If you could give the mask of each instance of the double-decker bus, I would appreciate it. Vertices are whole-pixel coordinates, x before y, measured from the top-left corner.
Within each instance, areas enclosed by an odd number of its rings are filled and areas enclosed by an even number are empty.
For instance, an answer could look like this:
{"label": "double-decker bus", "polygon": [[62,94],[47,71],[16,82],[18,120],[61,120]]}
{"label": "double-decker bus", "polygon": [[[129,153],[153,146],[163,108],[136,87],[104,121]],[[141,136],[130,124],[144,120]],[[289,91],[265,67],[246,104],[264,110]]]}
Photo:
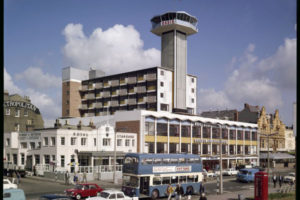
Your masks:
{"label": "double-decker bus", "polygon": [[123,176],[122,191],[127,195],[132,197],[135,196],[141,198],[146,197],[150,197],[153,199],[166,196],[166,191],[169,184],[175,187],[180,183],[183,188],[185,193],[190,192],[193,194],[198,192],[203,179],[202,170],[202,161],[200,156],[191,154],[147,154],[129,153],[125,155],[123,167]]}

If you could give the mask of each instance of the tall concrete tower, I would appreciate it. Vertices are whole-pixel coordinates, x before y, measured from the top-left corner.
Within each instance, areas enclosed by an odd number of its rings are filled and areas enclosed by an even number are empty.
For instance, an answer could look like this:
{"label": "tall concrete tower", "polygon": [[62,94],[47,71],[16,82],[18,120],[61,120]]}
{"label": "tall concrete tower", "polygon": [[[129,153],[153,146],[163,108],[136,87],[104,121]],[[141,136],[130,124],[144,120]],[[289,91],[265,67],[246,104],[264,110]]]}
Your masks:
{"label": "tall concrete tower", "polygon": [[161,37],[161,66],[173,70],[173,108],[182,109],[186,109],[186,85],[187,63],[187,36],[198,32],[197,27],[197,21],[196,17],[192,16],[185,12],[177,11],[179,12],[168,12],[164,14],[155,16],[151,19],[152,25],[151,32]]}

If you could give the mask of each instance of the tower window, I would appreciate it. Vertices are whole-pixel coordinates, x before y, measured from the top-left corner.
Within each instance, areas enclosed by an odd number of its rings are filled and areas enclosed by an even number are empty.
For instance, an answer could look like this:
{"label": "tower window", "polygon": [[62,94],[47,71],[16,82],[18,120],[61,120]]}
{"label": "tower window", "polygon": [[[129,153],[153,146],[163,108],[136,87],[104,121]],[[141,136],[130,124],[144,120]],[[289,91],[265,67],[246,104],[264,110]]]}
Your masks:
{"label": "tower window", "polygon": [[160,82],[160,86],[163,87],[164,86],[164,82]]}
{"label": "tower window", "polygon": [[195,91],[195,89],[193,88],[191,90],[193,94]]}
{"label": "tower window", "polygon": [[194,103],[194,98],[193,99],[192,97],[191,102]]}
{"label": "tower window", "polygon": [[191,78],[192,83],[194,83],[194,78]]}
{"label": "tower window", "polygon": [[66,91],[67,96],[69,96],[69,90]]}
{"label": "tower window", "polygon": [[164,71],[162,69],[160,72],[161,77],[162,76],[164,76]]}
{"label": "tower window", "polygon": [[160,93],[160,97],[163,98],[164,97],[164,93]]}

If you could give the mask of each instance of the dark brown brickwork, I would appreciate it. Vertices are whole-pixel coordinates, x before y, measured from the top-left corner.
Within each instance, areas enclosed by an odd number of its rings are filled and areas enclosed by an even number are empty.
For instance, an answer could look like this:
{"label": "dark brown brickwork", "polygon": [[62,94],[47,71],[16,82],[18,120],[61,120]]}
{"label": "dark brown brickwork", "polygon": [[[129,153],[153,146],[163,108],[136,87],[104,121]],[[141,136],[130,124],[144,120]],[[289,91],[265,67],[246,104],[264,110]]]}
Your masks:
{"label": "dark brown brickwork", "polygon": [[134,121],[128,121],[116,122],[116,128],[117,132],[123,132],[132,133],[136,133],[137,135],[137,152],[140,153],[140,135],[140,121],[138,120]]}
{"label": "dark brown brickwork", "polygon": [[81,97],[79,91],[81,84],[80,82],[68,81],[62,83],[62,117],[80,117],[79,108],[79,107],[81,104]]}

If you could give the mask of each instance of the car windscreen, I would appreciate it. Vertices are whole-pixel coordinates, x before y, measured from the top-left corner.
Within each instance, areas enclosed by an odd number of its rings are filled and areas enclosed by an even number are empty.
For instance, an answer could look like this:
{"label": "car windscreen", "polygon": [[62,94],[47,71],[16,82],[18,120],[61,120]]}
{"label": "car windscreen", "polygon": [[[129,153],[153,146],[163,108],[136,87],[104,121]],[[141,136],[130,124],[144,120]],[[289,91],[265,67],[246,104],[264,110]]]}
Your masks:
{"label": "car windscreen", "polygon": [[105,192],[101,192],[100,195],[100,197],[105,198],[107,198],[109,195],[109,193]]}
{"label": "car windscreen", "polygon": [[240,170],[239,173],[242,174],[247,175],[248,173],[248,171],[242,170]]}

